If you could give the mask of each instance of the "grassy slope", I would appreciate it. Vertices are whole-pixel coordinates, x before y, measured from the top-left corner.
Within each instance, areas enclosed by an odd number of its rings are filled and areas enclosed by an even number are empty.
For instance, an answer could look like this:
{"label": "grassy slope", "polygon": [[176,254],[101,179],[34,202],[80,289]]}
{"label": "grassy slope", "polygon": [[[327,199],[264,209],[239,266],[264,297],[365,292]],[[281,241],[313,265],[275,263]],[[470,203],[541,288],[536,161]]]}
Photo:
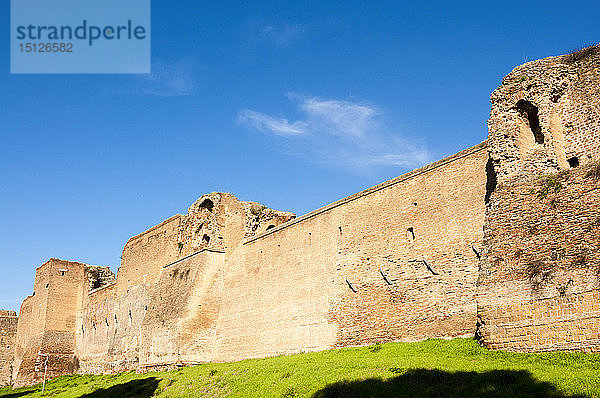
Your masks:
{"label": "grassy slope", "polygon": [[[485,350],[472,339],[456,339],[451,341],[432,340],[416,343],[393,343],[368,347],[343,349],[221,364],[207,364],[168,372],[137,374],[133,372],[102,376],[69,376],[56,379],[47,384],[45,396],[68,397],[151,397],[209,396],[264,397],[364,397],[419,396],[442,397],[496,397],[513,396],[534,397],[551,396],[560,397],[585,396],[600,397],[600,354],[566,353],[519,354]],[[31,398],[41,396],[41,386],[13,390],[0,388],[0,397],[24,397]]]}

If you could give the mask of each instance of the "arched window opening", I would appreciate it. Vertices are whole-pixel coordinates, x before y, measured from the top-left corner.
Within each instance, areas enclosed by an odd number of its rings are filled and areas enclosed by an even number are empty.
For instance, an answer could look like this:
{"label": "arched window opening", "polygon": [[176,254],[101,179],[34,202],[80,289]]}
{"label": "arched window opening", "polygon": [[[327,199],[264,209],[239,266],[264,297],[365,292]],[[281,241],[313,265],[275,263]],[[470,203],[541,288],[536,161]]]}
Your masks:
{"label": "arched window opening", "polygon": [[204,234],[203,237],[203,241],[208,244],[210,241],[210,237],[206,234]]}
{"label": "arched window opening", "polygon": [[272,224],[270,225],[266,228],[266,231],[271,230],[269,229],[275,228],[275,225]]}
{"label": "arched window opening", "polygon": [[526,100],[522,99],[517,102],[516,107],[515,107],[522,117],[526,118],[528,122],[530,128],[534,136],[536,143],[540,144],[544,144],[544,137],[539,120],[538,109],[534,104]]}
{"label": "arched window opening", "polygon": [[199,207],[205,209],[212,212],[214,205],[213,201],[209,199],[205,199],[200,205]]}

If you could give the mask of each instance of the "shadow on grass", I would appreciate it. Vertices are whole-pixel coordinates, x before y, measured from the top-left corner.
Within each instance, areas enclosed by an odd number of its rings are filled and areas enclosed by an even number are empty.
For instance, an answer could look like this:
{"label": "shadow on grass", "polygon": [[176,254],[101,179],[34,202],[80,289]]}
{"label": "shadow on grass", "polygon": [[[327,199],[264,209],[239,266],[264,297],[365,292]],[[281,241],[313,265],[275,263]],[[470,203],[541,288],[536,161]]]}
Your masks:
{"label": "shadow on grass", "polygon": [[399,376],[387,380],[375,379],[369,379],[360,381],[342,381],[327,386],[313,395],[313,398],[334,398],[373,397],[477,397],[481,398],[502,397],[569,397],[573,398],[581,396],[568,396],[558,392],[555,386],[546,382],[539,382],[527,371],[495,370],[481,373],[473,372],[445,372],[437,370],[417,369],[411,369]]}
{"label": "shadow on grass", "polygon": [[2,396],[2,398],[15,398],[20,397],[31,394],[32,393],[36,391],[34,390],[32,391],[26,391],[16,392],[4,395],[3,396],[0,392],[0,396]]}
{"label": "shadow on grass", "polygon": [[95,391],[95,392],[81,396],[81,398],[105,398],[126,397],[145,398],[152,397],[158,386],[160,380],[154,377],[149,377],[147,378],[134,380],[124,383],[115,385],[111,387]]}

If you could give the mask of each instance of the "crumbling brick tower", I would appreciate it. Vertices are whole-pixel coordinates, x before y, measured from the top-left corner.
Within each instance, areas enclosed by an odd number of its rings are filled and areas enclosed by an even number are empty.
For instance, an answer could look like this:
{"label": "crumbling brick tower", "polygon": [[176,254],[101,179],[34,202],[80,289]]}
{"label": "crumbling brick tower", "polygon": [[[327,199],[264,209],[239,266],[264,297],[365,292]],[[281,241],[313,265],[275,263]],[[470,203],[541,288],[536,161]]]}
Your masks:
{"label": "crumbling brick tower", "polygon": [[12,383],[12,362],[14,358],[14,348],[18,319],[14,311],[10,311],[0,310],[0,386],[9,385]]}
{"label": "crumbling brick tower", "polygon": [[567,55],[534,61],[515,68],[491,96],[492,108],[489,123],[489,146],[492,161],[488,165],[488,199],[484,232],[484,254],[481,259],[477,298],[481,337],[488,347],[522,351],[566,349],[571,350],[600,350],[600,284],[600,165],[600,48],[595,46]]}
{"label": "crumbling brick tower", "polygon": [[[81,263],[52,259],[36,269],[34,292],[25,299],[21,307],[15,349],[15,360],[13,364],[13,384],[19,386],[41,382],[46,369],[47,379],[60,375],[71,374],[77,369],[78,363],[75,353],[75,334],[77,314],[81,309],[83,295],[93,286],[98,283],[99,267],[92,267]],[[102,270],[112,275],[108,269]]]}

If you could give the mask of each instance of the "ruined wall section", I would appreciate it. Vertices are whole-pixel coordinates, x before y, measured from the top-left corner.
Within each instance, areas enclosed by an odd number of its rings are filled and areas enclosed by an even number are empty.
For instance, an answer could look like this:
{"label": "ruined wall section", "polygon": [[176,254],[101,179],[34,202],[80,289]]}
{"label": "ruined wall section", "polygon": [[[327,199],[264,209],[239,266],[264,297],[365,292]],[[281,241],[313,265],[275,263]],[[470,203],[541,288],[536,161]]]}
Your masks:
{"label": "ruined wall section", "polygon": [[[176,215],[129,240],[123,250],[122,263],[114,285],[109,288],[92,292],[81,313],[81,324],[78,328],[78,353],[81,373],[98,373],[123,371],[137,368],[140,364],[142,334],[151,300],[156,300],[155,289],[162,292],[169,279],[162,276],[163,267],[205,250],[221,252],[240,245],[244,238],[265,230],[270,225],[278,225],[294,217],[292,213],[276,211],[255,202],[244,202],[227,193],[211,193],[202,196],[190,206],[186,215]],[[154,364],[168,347],[145,347],[146,362]],[[172,305],[177,301],[170,301],[165,308],[154,308],[162,313],[177,313],[183,309]],[[182,348],[176,358],[191,360],[190,354],[182,354],[186,350]],[[193,270],[200,273],[195,280],[211,279],[211,275],[202,275],[203,270]],[[197,356],[205,355],[199,352]]]}
{"label": "ruined wall section", "polygon": [[94,290],[87,293],[86,303],[81,312],[76,333],[76,349],[79,362],[79,373],[102,373],[104,366],[98,366],[99,362],[107,360],[107,355],[109,351],[118,327],[118,320],[114,306],[115,302],[115,294],[116,284],[113,283]]}
{"label": "ruined wall section", "polygon": [[0,387],[12,384],[12,364],[14,357],[18,319],[15,311],[0,310]]}
{"label": "ruined wall section", "polygon": [[163,268],[159,281],[153,290],[147,313],[142,325],[141,351],[140,366],[146,368],[162,368],[177,364],[192,364],[212,361],[217,323],[221,307],[225,252],[205,249]]}
{"label": "ruined wall section", "polygon": [[486,250],[481,262],[477,299],[481,324],[480,334],[485,344],[490,347],[521,351],[568,349],[600,350],[600,302],[597,297],[600,286],[600,192],[600,165],[588,165],[557,174],[534,177],[522,182],[500,185],[492,197],[486,221],[484,244]]}
{"label": "ruined wall section", "polygon": [[490,118],[488,122],[490,149],[499,181],[517,175],[525,176],[534,174],[558,172],[578,164],[587,163],[600,156],[600,46],[594,46],[569,55],[548,58],[527,63],[516,68],[504,78],[501,86],[492,93],[491,100],[492,105]]}
{"label": "ruined wall section", "polygon": [[488,347],[519,351],[538,351],[566,349],[600,350],[598,294],[600,271],[600,219],[598,213],[600,206],[600,48],[596,46],[568,55],[531,62],[517,68],[503,80],[503,85],[492,94],[492,113],[488,124],[490,148],[498,176],[497,188],[489,195],[484,233],[484,251],[481,259],[477,298],[480,328],[479,333]]}
{"label": "ruined wall section", "polygon": [[79,373],[112,373],[136,369],[139,362],[140,336],[142,323],[147,311],[152,285],[144,284],[132,286],[121,296],[117,296],[119,282],[93,291],[89,295],[87,304],[81,312],[81,323],[77,330],[77,353],[79,360]]}
{"label": "ruined wall section", "polygon": [[42,380],[44,365],[47,357],[47,372],[48,378],[66,374],[72,374],[77,368],[77,360],[75,356],[75,338],[76,316],[82,305],[82,294],[87,282],[84,264],[55,259],[51,259],[36,270],[36,276],[34,286],[34,294],[26,299],[21,308],[17,334],[17,344],[15,350],[15,360],[13,366],[13,381],[16,386],[36,383]]}
{"label": "ruined wall section", "polygon": [[218,322],[215,360],[226,361],[386,341],[413,340],[431,337],[450,337],[474,334],[476,320],[475,287],[478,259],[474,248],[479,251],[482,237],[486,177],[487,147],[484,143],[458,154],[339,201],[250,239],[226,258],[222,311]]}
{"label": "ruined wall section", "polygon": [[239,201],[233,194],[213,192],[202,196],[190,206],[186,215],[176,215],[140,234],[129,239],[123,250],[121,266],[119,270],[116,296],[121,297],[132,286],[156,284],[162,267],[190,254],[206,249],[219,250],[230,250],[239,245],[244,238],[250,237],[271,227],[277,226],[295,217],[293,213],[277,211],[255,202]]}
{"label": "ruined wall section", "polygon": [[130,238],[124,247],[121,258],[121,265],[118,271],[118,279],[117,296],[123,296],[131,286],[155,283],[162,266],[176,260],[179,253],[177,238],[182,217],[181,215],[175,215],[142,233]]}

